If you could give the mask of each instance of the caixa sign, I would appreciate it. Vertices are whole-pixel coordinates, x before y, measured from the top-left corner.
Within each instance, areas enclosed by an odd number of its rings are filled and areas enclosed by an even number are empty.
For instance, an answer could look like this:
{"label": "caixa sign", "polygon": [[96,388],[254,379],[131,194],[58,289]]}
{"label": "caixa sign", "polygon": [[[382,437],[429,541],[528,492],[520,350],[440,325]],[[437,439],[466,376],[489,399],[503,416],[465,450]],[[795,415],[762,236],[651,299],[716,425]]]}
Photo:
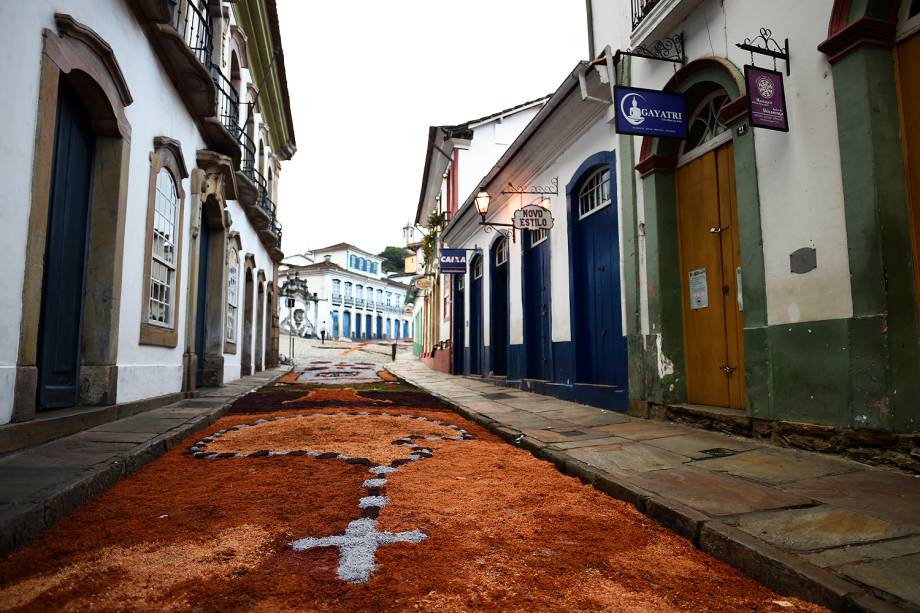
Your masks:
{"label": "caixa sign", "polygon": [[439,252],[439,266],[441,274],[447,274],[458,273],[462,274],[466,272],[467,257],[465,249],[445,249],[441,248]]}
{"label": "caixa sign", "polygon": [[621,134],[686,139],[688,135],[688,121],[686,109],[686,100],[684,94],[667,93],[655,90],[615,86],[615,97],[616,131]]}

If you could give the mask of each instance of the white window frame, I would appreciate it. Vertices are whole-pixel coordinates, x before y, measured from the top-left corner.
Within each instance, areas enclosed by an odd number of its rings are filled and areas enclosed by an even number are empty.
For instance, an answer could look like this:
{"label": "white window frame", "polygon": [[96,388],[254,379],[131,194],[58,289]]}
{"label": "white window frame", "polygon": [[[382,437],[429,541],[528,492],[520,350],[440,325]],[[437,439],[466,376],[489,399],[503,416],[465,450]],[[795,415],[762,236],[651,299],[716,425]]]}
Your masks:
{"label": "white window frame", "polygon": [[[157,172],[154,205],[154,220],[152,228],[151,268],[148,291],[147,324],[169,329],[174,329],[176,297],[176,277],[178,265],[177,240],[177,233],[179,226],[178,214],[180,205],[179,189],[173,176],[165,167]],[[172,209],[171,227],[168,233],[162,229],[162,223],[170,223],[166,214],[161,210],[160,203],[168,199],[167,203]],[[166,322],[152,316],[154,304],[162,305],[166,313]],[[158,254],[158,234],[162,236],[163,253],[172,252],[172,262]],[[166,283],[157,279],[156,270],[158,266],[166,269]],[[161,180],[164,176],[172,190],[171,195],[165,194],[161,188]],[[154,295],[157,288],[166,288],[156,298]]]}
{"label": "white window frame", "polygon": [[474,263],[472,273],[474,280],[481,279],[483,275],[483,259],[480,255],[474,259]]}
{"label": "white window frame", "polygon": [[[611,177],[610,168],[606,166],[595,170],[584,182],[578,194],[578,205],[579,220],[583,219],[612,204],[611,183]],[[592,208],[585,210],[582,205],[590,198],[591,196],[596,205]],[[604,197],[605,186],[606,184],[606,199]]]}
{"label": "white window frame", "polygon": [[908,16],[911,3],[911,0],[902,0],[899,12],[896,34],[897,41],[900,42],[905,39],[920,31],[920,12],[912,16]]}
{"label": "white window frame", "polygon": [[508,263],[509,255],[508,244],[507,239],[501,239],[495,250],[495,264],[496,268],[504,265]]}
{"label": "white window frame", "polygon": [[539,245],[548,240],[549,236],[549,230],[544,228],[545,229],[534,230],[530,230],[531,234],[531,248],[535,247]]}
{"label": "white window frame", "polygon": [[240,288],[240,268],[239,255],[235,247],[232,247],[230,253],[230,267],[228,273],[227,304],[226,327],[227,342],[235,343],[237,335],[238,311]]}

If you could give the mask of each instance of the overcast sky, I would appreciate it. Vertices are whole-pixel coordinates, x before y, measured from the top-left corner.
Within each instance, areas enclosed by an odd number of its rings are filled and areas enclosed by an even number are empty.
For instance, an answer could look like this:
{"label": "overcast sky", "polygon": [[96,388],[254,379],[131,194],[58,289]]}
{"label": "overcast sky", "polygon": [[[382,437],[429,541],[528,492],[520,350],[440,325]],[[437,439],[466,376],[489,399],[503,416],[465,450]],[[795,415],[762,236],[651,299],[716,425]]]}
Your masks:
{"label": "overcast sky", "polygon": [[292,160],[283,164],[279,187],[279,216],[284,228],[283,249],[288,256],[345,240],[377,254],[387,245],[402,245],[402,226],[415,217],[429,126],[460,123],[551,93],[588,52],[584,0],[428,0],[328,2],[277,0],[298,150]]}

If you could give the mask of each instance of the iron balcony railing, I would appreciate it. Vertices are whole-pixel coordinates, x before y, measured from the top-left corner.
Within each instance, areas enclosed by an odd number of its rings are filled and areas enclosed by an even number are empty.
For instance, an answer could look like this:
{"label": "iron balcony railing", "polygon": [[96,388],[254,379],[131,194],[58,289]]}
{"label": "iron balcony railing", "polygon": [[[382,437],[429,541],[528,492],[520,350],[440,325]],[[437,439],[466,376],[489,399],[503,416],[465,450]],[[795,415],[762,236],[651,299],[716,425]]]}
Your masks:
{"label": "iron balcony railing", "polygon": [[334,304],[341,304],[342,300],[342,295],[340,294],[335,294],[335,293],[331,295],[331,302]]}
{"label": "iron balcony railing", "polygon": [[241,138],[241,130],[239,124],[239,94],[228,79],[224,75],[217,64],[212,64],[210,68],[211,76],[217,91],[217,115],[221,123],[231,135],[235,139],[242,145]]}
{"label": "iron balcony railing", "polygon": [[356,298],[355,301],[355,306],[358,307],[363,308],[364,306],[364,299],[360,298]]}
{"label": "iron balcony railing", "polygon": [[181,36],[189,48],[205,67],[209,67],[211,63],[212,47],[212,21],[196,0],[169,0],[172,15],[171,24]]}
{"label": "iron balcony railing", "polygon": [[645,18],[662,0],[631,0],[632,16],[632,27],[634,31]]}
{"label": "iron balcony railing", "polygon": [[354,303],[354,298],[350,296],[346,296],[344,299],[344,305],[347,306],[352,306]]}

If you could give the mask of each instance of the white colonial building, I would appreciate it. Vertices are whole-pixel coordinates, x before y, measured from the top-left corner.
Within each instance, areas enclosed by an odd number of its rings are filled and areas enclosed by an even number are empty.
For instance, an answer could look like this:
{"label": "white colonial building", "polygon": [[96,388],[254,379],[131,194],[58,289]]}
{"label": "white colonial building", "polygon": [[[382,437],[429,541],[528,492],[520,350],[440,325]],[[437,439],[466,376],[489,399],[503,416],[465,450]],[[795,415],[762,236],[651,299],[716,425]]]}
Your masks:
{"label": "white colonial building", "polygon": [[411,338],[414,330],[411,314],[407,314],[405,301],[408,284],[388,278],[382,269],[383,259],[348,243],[341,243],[288,258],[284,261],[285,268],[279,273],[279,282],[282,288],[287,280],[295,275],[306,281],[310,297],[296,296],[294,306],[288,307],[283,295],[280,304],[281,332],[300,336],[318,336],[325,330],[327,338],[376,339],[400,339]]}
{"label": "white colonial building", "polygon": [[[275,201],[281,163],[296,151],[275,0],[55,0],[0,4],[0,37],[4,57],[0,74],[9,93],[5,102],[8,129],[0,156],[4,186],[0,222],[4,254],[0,267],[5,282],[0,290],[0,423],[32,422],[31,442],[68,433],[116,412],[101,408],[128,404],[150,406],[192,394],[199,386],[216,386],[276,363],[278,322],[273,320],[277,263],[282,259]],[[76,407],[80,410],[51,413],[33,422],[37,412]]]}

